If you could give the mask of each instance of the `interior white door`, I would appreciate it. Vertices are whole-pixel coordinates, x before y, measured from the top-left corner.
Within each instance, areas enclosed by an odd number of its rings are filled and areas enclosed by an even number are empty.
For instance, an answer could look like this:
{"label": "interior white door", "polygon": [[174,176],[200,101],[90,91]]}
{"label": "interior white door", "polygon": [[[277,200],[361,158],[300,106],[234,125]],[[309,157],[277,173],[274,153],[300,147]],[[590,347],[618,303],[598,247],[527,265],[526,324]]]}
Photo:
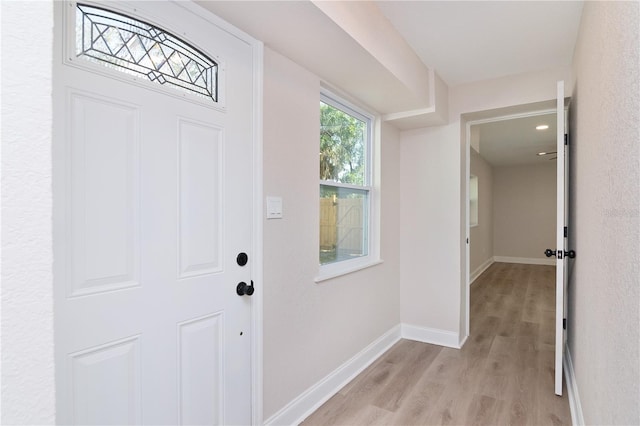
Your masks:
{"label": "interior white door", "polygon": [[[116,37],[98,15],[78,18],[79,10],[77,3],[56,4],[58,23],[64,22],[58,46],[60,63],[55,65],[54,217],[55,289],[55,347],[58,424],[251,424],[251,296],[237,294],[238,283],[252,284],[251,273],[253,59],[250,45],[179,4],[165,1],[132,3],[106,2],[98,7],[114,10],[175,34],[218,63],[218,102],[199,97],[137,75],[130,75],[77,55],[75,47],[79,18],[97,44],[102,36]],[[239,253],[248,254],[248,262],[243,265]]]}
{"label": "interior white door", "polygon": [[569,253],[567,249],[568,211],[568,160],[566,138],[566,124],[564,90],[564,81],[558,81],[557,86],[557,219],[556,242],[556,319],[555,324],[556,328],[555,351],[555,391],[556,395],[562,395],[563,385],[563,361],[565,341],[565,322],[566,292],[568,281],[567,257]]}

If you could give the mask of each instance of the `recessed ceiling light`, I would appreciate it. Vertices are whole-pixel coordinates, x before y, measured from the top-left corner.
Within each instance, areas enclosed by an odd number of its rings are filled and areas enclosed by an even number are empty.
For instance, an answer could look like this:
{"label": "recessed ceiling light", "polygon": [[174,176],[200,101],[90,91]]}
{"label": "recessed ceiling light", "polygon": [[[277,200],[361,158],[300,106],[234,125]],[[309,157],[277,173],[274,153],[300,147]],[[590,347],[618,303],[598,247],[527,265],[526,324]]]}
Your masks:
{"label": "recessed ceiling light", "polygon": [[538,125],[537,127],[536,125],[536,130],[545,130],[549,128],[549,126],[547,125]]}

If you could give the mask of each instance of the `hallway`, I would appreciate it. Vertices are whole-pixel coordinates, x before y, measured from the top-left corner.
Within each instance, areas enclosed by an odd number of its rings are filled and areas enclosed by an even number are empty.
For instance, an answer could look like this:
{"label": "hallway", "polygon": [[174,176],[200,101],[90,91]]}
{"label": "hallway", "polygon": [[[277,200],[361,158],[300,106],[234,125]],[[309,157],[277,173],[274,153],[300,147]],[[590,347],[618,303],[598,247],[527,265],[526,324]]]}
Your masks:
{"label": "hallway", "polygon": [[467,425],[554,425],[571,424],[566,385],[561,398],[554,395],[554,280],[555,268],[550,266],[495,263],[472,284],[470,312],[471,334],[461,350],[448,348],[406,340],[402,340],[305,420],[302,425],[438,425],[442,424]]}

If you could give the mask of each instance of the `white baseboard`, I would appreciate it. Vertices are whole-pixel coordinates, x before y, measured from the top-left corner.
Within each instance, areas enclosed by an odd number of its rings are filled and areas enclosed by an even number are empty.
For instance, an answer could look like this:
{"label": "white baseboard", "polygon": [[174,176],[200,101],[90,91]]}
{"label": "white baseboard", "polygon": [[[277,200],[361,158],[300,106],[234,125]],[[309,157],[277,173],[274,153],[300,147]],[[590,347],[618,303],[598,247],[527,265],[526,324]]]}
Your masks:
{"label": "white baseboard", "polygon": [[572,359],[570,354],[569,347],[565,344],[564,360],[563,358],[565,376],[567,387],[567,396],[569,401],[572,423],[575,426],[581,426],[585,425],[583,414],[576,381],[575,374],[573,367]]}
{"label": "white baseboard", "polygon": [[473,284],[476,279],[494,263],[494,259],[495,258],[491,257],[488,259],[474,271],[472,273],[470,277],[469,285]]}
{"label": "white baseboard", "polygon": [[402,338],[416,341],[460,349],[462,342],[460,340],[458,333],[443,330],[417,326],[406,324],[401,324],[401,334]]}
{"label": "white baseboard", "polygon": [[466,335],[460,339],[457,348],[461,349],[463,347],[467,340],[469,336],[467,335]]}
{"label": "white baseboard", "polygon": [[530,264],[537,265],[552,265],[552,266],[556,264],[556,258],[549,259],[545,258],[526,258],[516,257],[498,256],[494,256],[493,259],[495,262],[510,263]]}
{"label": "white baseboard", "polygon": [[324,378],[308,389],[264,422],[265,425],[298,425],[342,388],[376,360],[394,344],[401,339],[401,328],[398,324]]}

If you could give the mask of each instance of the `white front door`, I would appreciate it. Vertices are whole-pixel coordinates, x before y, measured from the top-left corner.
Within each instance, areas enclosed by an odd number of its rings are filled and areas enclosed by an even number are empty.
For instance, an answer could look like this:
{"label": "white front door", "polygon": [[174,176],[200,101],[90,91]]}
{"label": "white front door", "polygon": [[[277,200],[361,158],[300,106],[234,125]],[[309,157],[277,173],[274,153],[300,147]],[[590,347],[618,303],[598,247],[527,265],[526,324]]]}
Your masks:
{"label": "white front door", "polygon": [[[58,44],[56,49],[54,155],[55,350],[58,424],[251,424],[251,296],[237,294],[238,283],[251,284],[252,252],[253,63],[252,46],[176,2],[104,3],[95,8],[69,3],[57,4]],[[125,71],[103,59],[109,54],[159,70],[152,77]],[[190,60],[178,38],[195,48],[194,57],[206,56],[217,63],[217,71]],[[142,36],[130,38],[140,27],[120,14],[151,24]],[[182,90],[168,84],[172,72],[178,85],[188,82]],[[244,264],[241,253],[248,254],[248,263]]]}
{"label": "white front door", "polygon": [[568,224],[568,156],[566,141],[566,123],[564,89],[564,81],[559,81],[557,85],[557,208],[556,251],[556,313],[555,366],[555,391],[556,395],[562,395],[563,383],[563,360],[566,335],[565,331],[566,305],[566,296],[568,277],[567,258],[570,253],[567,246]]}

